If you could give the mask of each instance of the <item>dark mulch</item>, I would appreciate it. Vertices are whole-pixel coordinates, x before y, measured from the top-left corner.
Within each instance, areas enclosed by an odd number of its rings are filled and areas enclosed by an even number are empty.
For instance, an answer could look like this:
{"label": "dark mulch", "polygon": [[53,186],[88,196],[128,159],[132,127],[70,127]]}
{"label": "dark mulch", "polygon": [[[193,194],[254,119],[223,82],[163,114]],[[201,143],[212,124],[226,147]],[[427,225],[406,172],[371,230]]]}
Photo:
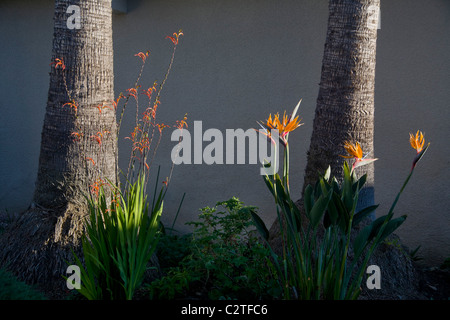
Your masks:
{"label": "dark mulch", "polygon": [[450,300],[450,270],[437,268],[421,267],[419,270],[420,277],[419,284],[419,292],[424,295],[427,299],[434,300]]}

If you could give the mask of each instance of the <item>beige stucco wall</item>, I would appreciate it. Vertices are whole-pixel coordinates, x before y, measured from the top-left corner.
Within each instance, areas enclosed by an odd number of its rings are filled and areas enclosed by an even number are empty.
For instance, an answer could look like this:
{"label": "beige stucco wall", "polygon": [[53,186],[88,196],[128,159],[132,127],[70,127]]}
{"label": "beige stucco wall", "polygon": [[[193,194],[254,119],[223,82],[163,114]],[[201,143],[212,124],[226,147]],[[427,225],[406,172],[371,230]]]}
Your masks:
{"label": "beige stucco wall", "polygon": [[[192,129],[194,119],[203,122],[203,131],[214,127],[225,133],[226,129],[248,129],[256,126],[256,120],[265,120],[269,113],[290,111],[302,97],[300,112],[304,125],[291,134],[291,172],[292,194],[300,193],[318,91],[328,12],[326,0],[290,1],[248,0],[134,1],[128,0],[128,14],[114,14],[115,82],[117,94],[132,86],[140,67],[136,52],[150,50],[151,54],[141,83],[144,87],[162,79],[170,58],[172,44],[164,37],[182,28],[185,34],[178,49],[173,69],[162,95],[159,116],[162,122],[172,124],[188,112],[188,123]],[[395,213],[408,215],[408,219],[398,232],[405,243],[412,248],[422,245],[419,253],[429,265],[437,264],[450,255],[450,199],[447,184],[450,178],[448,137],[450,66],[449,56],[450,44],[450,2],[445,0],[421,1],[403,1],[382,1],[381,29],[378,38],[376,89],[375,155],[379,158],[375,165],[376,202],[380,204],[379,215],[387,211],[408,172],[414,152],[408,144],[409,131],[423,130],[432,144],[401,198]],[[40,136],[46,103],[52,34],[53,1],[5,1],[0,1],[0,111],[0,209],[15,212],[25,209],[31,201],[38,163]],[[196,218],[199,208],[236,196],[246,204],[258,206],[267,224],[275,218],[273,202],[261,178],[258,165],[179,165],[174,168],[172,184],[165,203],[164,223],[170,226],[184,191],[187,195],[175,228],[185,232],[190,230],[183,224]],[[170,142],[170,129],[163,138],[156,162],[165,178],[170,168],[170,153],[176,142]],[[123,140],[120,146],[121,165],[125,167],[129,153],[129,144]],[[121,133],[128,135],[132,121],[128,121]]]}

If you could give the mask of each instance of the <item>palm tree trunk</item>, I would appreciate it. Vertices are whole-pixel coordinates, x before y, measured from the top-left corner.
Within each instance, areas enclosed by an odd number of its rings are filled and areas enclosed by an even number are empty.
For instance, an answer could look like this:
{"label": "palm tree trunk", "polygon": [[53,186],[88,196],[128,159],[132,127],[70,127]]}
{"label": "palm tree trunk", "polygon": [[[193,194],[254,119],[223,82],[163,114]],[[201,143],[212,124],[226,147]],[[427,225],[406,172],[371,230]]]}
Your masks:
{"label": "palm tree trunk", "polygon": [[[311,140],[307,158],[302,195],[305,188],[308,184],[314,185],[318,177],[318,173],[324,173],[327,167],[331,166],[332,174],[339,180],[342,176],[342,167],[344,159],[338,155],[347,155],[343,146],[346,140],[359,142],[365,152],[373,152],[374,122],[374,95],[377,29],[380,0],[330,0],[328,26],[323,58],[322,71]],[[367,174],[366,187],[361,192],[358,207],[365,207],[374,203],[374,170],[373,163],[357,169],[357,175]],[[279,231],[279,226],[277,221],[271,226],[272,242],[276,243]],[[300,198],[298,205],[302,207]]]}
{"label": "palm tree trunk", "polygon": [[[116,145],[115,112],[102,106],[110,104],[114,97],[114,90],[111,1],[78,1],[82,18],[80,29],[68,29],[66,8],[77,1],[56,1],[55,12],[55,24],[52,59],[62,58],[67,69],[51,68],[50,83],[46,113],[42,132],[41,149],[34,201],[42,207],[51,208],[65,207],[69,202],[85,203],[82,193],[87,191],[93,177],[101,177],[115,182],[116,174]],[[72,107],[63,105],[73,99],[78,105],[77,111]],[[81,140],[71,133],[83,134]],[[93,158],[95,165],[85,159]],[[100,110],[95,106],[102,105]],[[100,144],[96,137],[101,138]],[[66,83],[62,80],[66,77]]]}
{"label": "palm tree trunk", "polygon": [[[65,282],[61,275],[65,275],[66,261],[72,261],[71,249],[79,251],[79,241],[83,228],[83,219],[88,210],[84,197],[89,191],[89,185],[99,178],[116,183],[117,173],[117,129],[115,111],[102,107],[110,104],[114,97],[112,22],[111,0],[55,0],[52,60],[63,59],[66,69],[53,65],[51,69],[47,107],[42,131],[41,148],[35,192],[32,206],[4,235],[0,242],[0,264],[7,264],[21,279],[31,283],[38,283],[51,290],[65,288]],[[67,21],[73,13],[66,11],[71,4],[80,8],[80,28],[69,28]],[[77,108],[64,103],[75,101]]]}
{"label": "palm tree trunk", "polygon": [[[327,35],[324,52],[321,78],[309,151],[307,155],[307,165],[305,170],[304,187],[310,184],[314,184],[317,179],[317,172],[324,172],[330,164],[333,173],[338,179],[342,176],[342,170],[343,158],[338,155],[346,155],[343,145],[346,140],[360,143],[364,152],[374,152],[374,98],[377,29],[380,0],[329,0],[329,18]],[[367,187],[361,201],[368,203],[373,203],[373,196],[374,170],[373,163],[357,169],[358,175],[368,174]]]}

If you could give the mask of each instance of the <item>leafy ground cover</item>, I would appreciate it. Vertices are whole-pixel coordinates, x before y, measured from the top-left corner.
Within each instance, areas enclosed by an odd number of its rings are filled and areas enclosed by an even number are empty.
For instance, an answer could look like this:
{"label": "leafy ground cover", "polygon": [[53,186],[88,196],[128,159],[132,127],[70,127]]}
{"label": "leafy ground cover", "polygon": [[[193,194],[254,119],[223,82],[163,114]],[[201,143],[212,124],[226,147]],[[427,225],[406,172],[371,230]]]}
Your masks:
{"label": "leafy ground cover", "polygon": [[[217,206],[202,209],[196,231],[190,234],[182,234],[167,232],[162,236],[157,253],[162,274],[161,278],[151,282],[144,282],[137,292],[134,299],[139,300],[161,299],[200,300],[259,298],[267,300],[279,298],[273,284],[267,283],[258,286],[250,285],[248,279],[266,278],[271,275],[267,272],[258,272],[249,268],[249,262],[265,253],[264,248],[250,249],[247,243],[234,242],[238,236],[238,229],[229,229],[220,236],[213,239],[209,237],[207,230],[214,225],[222,227],[227,224],[231,226],[232,219],[226,218],[230,212],[236,215],[243,206],[237,199],[230,199],[227,206],[227,202],[219,202]],[[412,262],[416,270],[417,288],[412,292],[405,292],[405,296],[399,296],[398,292],[387,292],[372,298],[387,300],[415,299],[420,300],[450,300],[450,259],[445,260],[440,267],[427,267],[420,264],[415,255]],[[37,288],[21,281],[10,272],[4,269],[0,269],[0,300],[47,300],[52,299]],[[207,251],[217,247],[222,247],[221,255],[215,261],[222,264],[221,268],[214,264],[211,259],[207,259],[211,254]],[[2,229],[6,228],[11,218],[4,214],[0,214],[0,234]],[[85,299],[75,292],[71,292],[60,299]],[[237,284],[246,289],[241,291],[232,289]],[[237,220],[241,223],[250,221],[244,216]],[[240,250],[243,256],[235,255]],[[228,269],[227,273],[218,271]],[[223,269],[224,264],[229,267]],[[226,239],[227,245],[222,242]]]}
{"label": "leafy ground cover", "polygon": [[28,285],[23,282],[18,280],[13,274],[4,269],[0,269],[0,300],[42,300],[46,299],[45,295],[37,289],[32,286]]}

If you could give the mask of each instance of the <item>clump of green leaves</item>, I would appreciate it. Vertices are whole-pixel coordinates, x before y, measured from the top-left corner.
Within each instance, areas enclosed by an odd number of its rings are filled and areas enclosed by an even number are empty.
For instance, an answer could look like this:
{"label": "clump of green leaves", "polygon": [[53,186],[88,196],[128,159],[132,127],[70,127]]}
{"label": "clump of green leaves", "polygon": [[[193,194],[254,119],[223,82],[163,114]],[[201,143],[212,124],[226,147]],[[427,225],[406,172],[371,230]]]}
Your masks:
{"label": "clump of green leaves", "polygon": [[150,211],[144,190],[145,176],[141,175],[134,184],[130,184],[125,195],[119,192],[118,196],[112,195],[109,206],[107,197],[101,188],[98,199],[89,201],[90,216],[86,226],[86,232],[82,237],[84,263],[75,255],[76,264],[80,267],[81,275],[81,288],[77,291],[90,300],[132,300],[134,293],[141,284],[148,264],[158,244],[160,227],[159,222],[163,207],[162,190],[155,205]]}
{"label": "clump of green leaves", "polygon": [[409,254],[409,255],[413,262],[414,261],[419,261],[424,259],[418,255],[418,252],[421,246],[420,244],[416,249],[410,251]]}
{"label": "clump of green leaves", "polygon": [[34,288],[19,280],[11,273],[1,267],[0,272],[0,300],[45,300],[44,295]]}
{"label": "clump of green leaves", "polygon": [[446,269],[450,270],[450,256],[448,259],[447,257],[441,265],[440,268],[442,269]]}
{"label": "clump of green leaves", "polygon": [[[393,211],[418,162],[423,156],[429,146],[424,147],[423,134],[418,130],[415,136],[410,133],[410,144],[417,151],[410,172],[387,214],[376,219],[361,228],[354,228],[378,207],[370,206],[356,212],[359,194],[366,180],[366,174],[358,179],[354,169],[373,162],[378,159],[366,159],[359,144],[345,143],[345,148],[350,155],[343,158],[353,158],[353,166],[344,161],[342,183],[335,177],[331,177],[330,166],[315,184],[306,186],[303,197],[304,216],[291,197],[289,185],[289,153],[288,134],[299,126],[295,116],[299,106],[298,103],[290,117],[284,116],[282,123],[276,115],[273,122],[270,115],[266,125],[260,124],[263,130],[257,130],[268,138],[277,148],[277,140],[272,137],[272,129],[279,129],[279,139],[284,148],[283,167],[282,177],[277,173],[279,160],[276,155],[273,160],[264,164],[266,174],[263,178],[275,201],[280,229],[280,237],[282,244],[282,251],[280,257],[271,249],[271,255],[283,289],[283,299],[357,299],[361,291],[361,284],[368,261],[376,248],[405,221],[406,215],[394,219]],[[251,213],[262,238],[268,240],[269,231],[257,214]],[[352,240],[352,230],[358,230],[356,237]],[[302,221],[305,215],[307,221]]]}
{"label": "clump of green leaves", "polygon": [[278,297],[281,292],[273,275],[271,262],[266,259],[269,254],[268,250],[259,239],[254,231],[254,226],[251,213],[257,211],[255,207],[246,206],[234,197],[226,201],[218,202],[213,208],[207,207],[201,209],[198,221],[187,223],[195,228],[189,242],[190,253],[183,258],[179,265],[169,269],[166,276],[152,283],[150,287],[151,298],[160,298],[171,299],[182,296],[195,295],[211,299],[254,299]]}
{"label": "clump of green leaves", "polygon": [[171,233],[166,233],[163,231],[158,244],[157,253],[159,265],[162,271],[167,270],[175,266],[178,266],[185,257],[191,253],[191,242],[192,234],[184,234],[180,235]]}

